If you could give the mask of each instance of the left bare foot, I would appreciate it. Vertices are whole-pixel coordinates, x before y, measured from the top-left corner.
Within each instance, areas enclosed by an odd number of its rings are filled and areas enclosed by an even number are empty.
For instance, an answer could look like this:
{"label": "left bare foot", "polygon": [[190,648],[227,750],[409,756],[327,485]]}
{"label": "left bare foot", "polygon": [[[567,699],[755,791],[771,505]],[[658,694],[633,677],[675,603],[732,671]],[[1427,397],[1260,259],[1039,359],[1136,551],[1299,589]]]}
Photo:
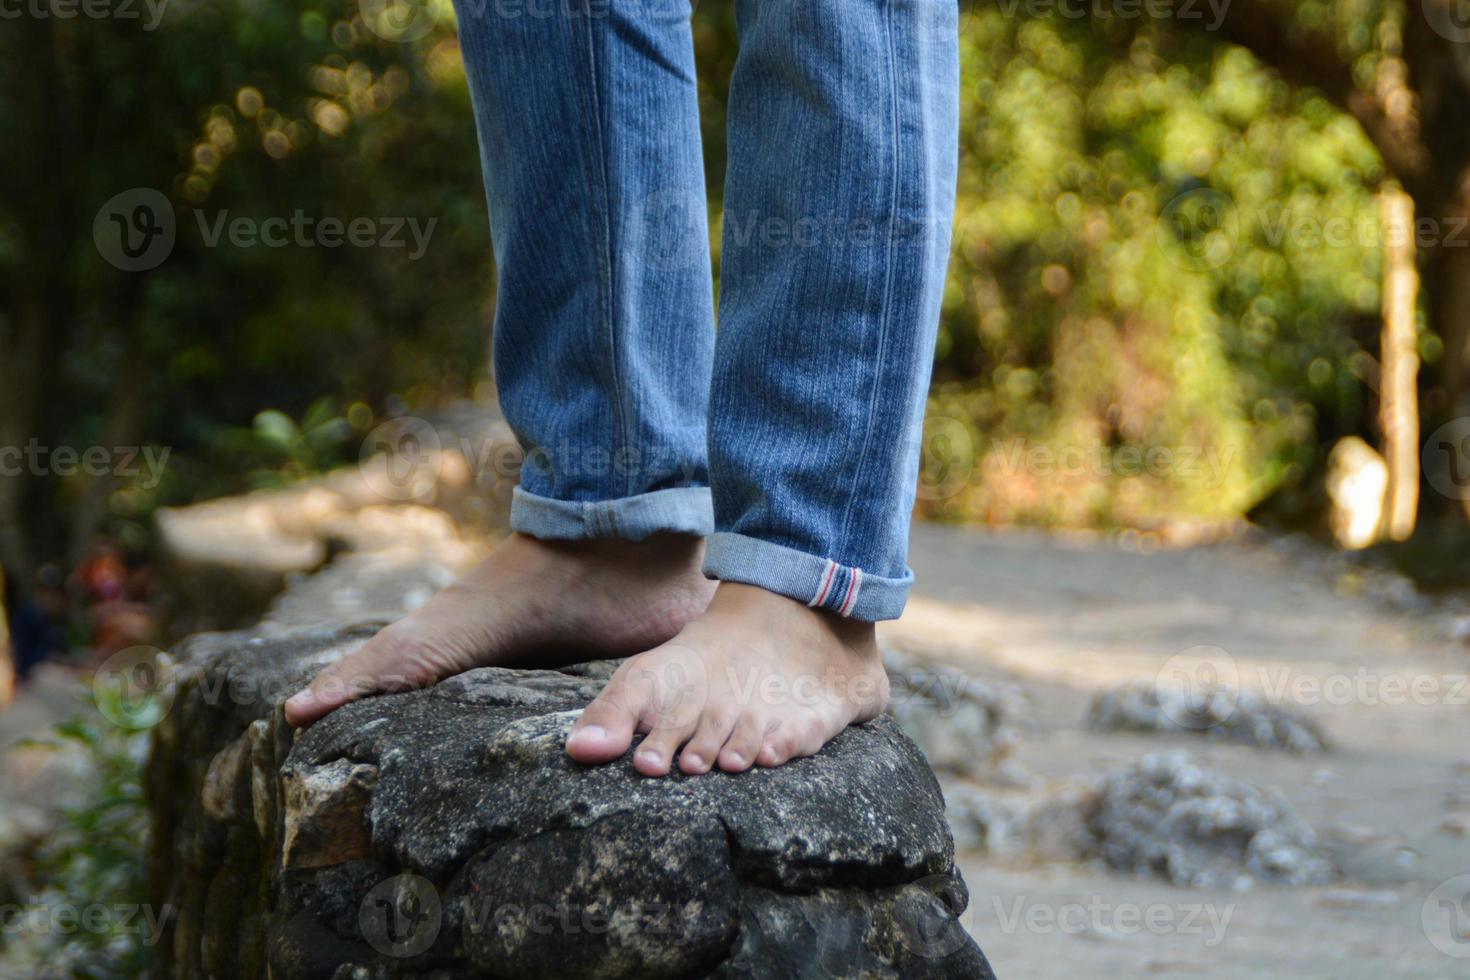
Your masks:
{"label": "left bare foot", "polygon": [[694,775],[717,766],[727,772],[741,772],[755,765],[774,767],[796,757],[812,755],[848,725],[873,719],[887,703],[888,685],[872,623],[849,620],[753,586],[721,582],[705,612],[667,642],[627,660],[575,724],[565,746],[570,757],[586,764],[606,763],[625,754],[636,732],[647,733],[634,758],[635,769],[648,777],[668,774],[677,753],[680,770]]}

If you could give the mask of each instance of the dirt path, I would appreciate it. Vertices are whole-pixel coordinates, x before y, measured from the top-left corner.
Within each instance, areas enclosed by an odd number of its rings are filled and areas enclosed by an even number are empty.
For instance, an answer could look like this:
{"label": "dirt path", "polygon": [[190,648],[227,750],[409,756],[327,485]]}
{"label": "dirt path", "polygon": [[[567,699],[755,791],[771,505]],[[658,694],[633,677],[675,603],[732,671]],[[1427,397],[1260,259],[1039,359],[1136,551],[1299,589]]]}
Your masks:
{"label": "dirt path", "polygon": [[[972,897],[968,923],[1003,980],[1094,977],[1470,977],[1470,648],[1450,638],[1445,616],[1400,612],[1373,596],[1381,581],[1331,572],[1334,566],[1261,544],[1232,544],[1141,554],[1100,541],[922,526],[915,529],[912,560],[920,584],[906,616],[885,630],[890,641],[1021,685],[1034,704],[1035,726],[1022,735],[1018,760],[1050,789],[1118,768],[1150,751],[1179,747],[1234,777],[1278,790],[1325,837],[1347,843],[1348,879],[1335,885],[1293,889],[1264,886],[1241,892],[1186,889],[1088,867],[961,855]],[[1186,734],[1098,734],[1082,725],[1092,693],[1121,680],[1153,680],[1162,669],[1188,668],[1202,656],[1236,669],[1241,688],[1299,707],[1324,727],[1335,748],[1324,755],[1302,756],[1229,745]],[[1453,931],[1443,898],[1460,904],[1461,933]]]}

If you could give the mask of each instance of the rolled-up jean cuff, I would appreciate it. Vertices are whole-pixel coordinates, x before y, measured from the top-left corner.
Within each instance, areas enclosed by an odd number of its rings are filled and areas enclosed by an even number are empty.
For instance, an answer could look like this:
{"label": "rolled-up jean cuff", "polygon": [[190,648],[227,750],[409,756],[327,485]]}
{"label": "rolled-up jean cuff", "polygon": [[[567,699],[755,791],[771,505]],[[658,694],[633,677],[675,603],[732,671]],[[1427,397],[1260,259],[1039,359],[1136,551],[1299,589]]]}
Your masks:
{"label": "rolled-up jean cuff", "polygon": [[513,530],[543,539],[556,540],[580,540],[598,538],[616,538],[638,541],[659,532],[707,536],[713,529],[712,497],[708,487],[673,488],[607,501],[566,501],[535,495],[516,486],[513,491],[509,523]]}
{"label": "rolled-up jean cuff", "polygon": [[845,617],[869,622],[897,618],[901,615],[914,578],[907,568],[903,578],[887,578],[867,573],[856,567],[841,565],[832,560],[741,534],[722,532],[713,535],[707,544],[704,571],[707,576],[725,581],[754,585],[817,608],[827,609]]}

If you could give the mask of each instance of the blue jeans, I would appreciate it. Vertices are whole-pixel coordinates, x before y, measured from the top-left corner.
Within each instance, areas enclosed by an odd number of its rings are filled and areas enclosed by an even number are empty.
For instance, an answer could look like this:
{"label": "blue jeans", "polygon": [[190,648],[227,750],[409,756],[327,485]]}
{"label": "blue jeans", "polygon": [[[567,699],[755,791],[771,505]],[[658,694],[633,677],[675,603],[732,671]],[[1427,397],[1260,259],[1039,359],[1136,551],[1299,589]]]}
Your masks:
{"label": "blue jeans", "polygon": [[718,327],[716,331],[689,0],[458,0],[459,28],[479,133],[498,277],[493,361],[502,410],[528,454],[510,516],[513,529],[542,538],[644,537],[659,531],[709,535],[705,573],[718,580],[748,583],[858,620],[899,616],[914,577],[905,562],[922,424],[948,254],[957,165],[957,14],[955,0],[736,0],[740,47],[731,85]]}

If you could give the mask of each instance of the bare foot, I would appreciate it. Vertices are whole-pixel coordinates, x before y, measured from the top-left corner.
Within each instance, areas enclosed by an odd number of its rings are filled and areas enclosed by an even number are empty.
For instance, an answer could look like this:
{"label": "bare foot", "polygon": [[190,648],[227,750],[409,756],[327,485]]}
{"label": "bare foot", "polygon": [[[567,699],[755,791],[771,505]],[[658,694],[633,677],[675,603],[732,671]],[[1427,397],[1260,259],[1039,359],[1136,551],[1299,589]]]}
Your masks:
{"label": "bare foot", "polygon": [[636,770],[647,776],[668,774],[677,753],[680,770],[692,774],[708,772],[716,764],[726,772],[742,772],[754,764],[769,768],[817,751],[850,724],[875,718],[887,702],[888,684],[872,624],[842,618],[753,586],[722,582],[704,614],[664,644],[627,660],[571,729],[565,749],[572,758],[587,764],[606,763],[626,753],[636,732],[647,732],[633,760]]}
{"label": "bare foot", "polygon": [[286,701],[286,719],[292,726],[305,726],[342,705],[372,693],[419,688],[476,667],[492,665],[552,648],[581,655],[620,657],[666,641],[703,611],[716,585],[702,576],[703,539],[688,535],[658,534],[641,541],[602,539],[583,541],[546,541],[514,533],[460,581],[438,592],[422,608],[384,629],[355,652],[322,670],[307,688]]}

